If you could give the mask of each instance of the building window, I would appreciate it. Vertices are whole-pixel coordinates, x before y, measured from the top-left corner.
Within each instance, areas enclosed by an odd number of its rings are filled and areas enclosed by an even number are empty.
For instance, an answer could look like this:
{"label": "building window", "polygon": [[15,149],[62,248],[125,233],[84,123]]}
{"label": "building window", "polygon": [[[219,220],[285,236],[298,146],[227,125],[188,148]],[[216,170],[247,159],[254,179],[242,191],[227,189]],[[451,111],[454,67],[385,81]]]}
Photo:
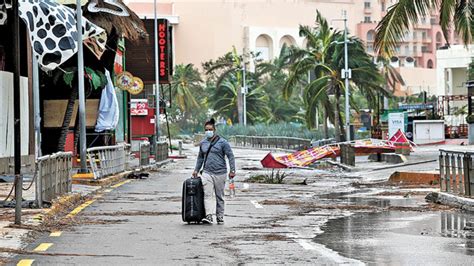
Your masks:
{"label": "building window", "polygon": [[372,41],[374,40],[375,31],[373,30],[371,30],[367,32],[367,41],[371,42]]}
{"label": "building window", "polygon": [[371,17],[369,16],[365,16],[364,19],[364,23],[371,23]]}
{"label": "building window", "polygon": [[372,44],[368,44],[367,47],[367,52],[369,53],[373,53],[374,52],[374,48]]}
{"label": "building window", "polygon": [[424,31],[423,30],[422,35],[423,40],[426,40],[427,38],[427,33],[428,32]]}
{"label": "building window", "polygon": [[398,54],[399,52],[400,54],[401,48],[400,46],[396,46],[395,49],[395,50]]}
{"label": "building window", "polygon": [[413,52],[416,54],[418,52],[418,48],[417,45],[414,45],[413,48]]}
{"label": "building window", "polygon": [[368,1],[365,1],[364,4],[364,8],[366,9],[370,9],[371,5],[372,4]]}
{"label": "building window", "polygon": [[405,55],[409,55],[409,45],[405,45]]}
{"label": "building window", "polygon": [[428,51],[428,47],[426,46],[422,46],[421,49],[422,53],[427,53]]}
{"label": "building window", "polygon": [[428,59],[427,66],[430,70],[431,69],[434,67],[433,61],[430,59],[429,61]]}
{"label": "building window", "polygon": [[415,30],[413,33],[413,40],[417,40],[417,33]]}
{"label": "building window", "polygon": [[262,60],[267,61],[273,58],[273,41],[270,36],[269,36],[265,34],[261,34],[256,40],[256,51],[258,55],[257,58],[258,59]]}
{"label": "building window", "polygon": [[381,4],[381,10],[383,13],[386,9],[386,6],[385,1],[382,1]]}

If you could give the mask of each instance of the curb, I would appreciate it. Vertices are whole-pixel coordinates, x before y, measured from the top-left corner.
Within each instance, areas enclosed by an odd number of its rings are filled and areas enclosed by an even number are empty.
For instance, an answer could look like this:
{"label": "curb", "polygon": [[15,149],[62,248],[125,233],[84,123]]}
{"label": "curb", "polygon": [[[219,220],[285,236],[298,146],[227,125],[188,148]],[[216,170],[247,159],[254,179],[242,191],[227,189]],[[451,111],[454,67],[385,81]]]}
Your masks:
{"label": "curb", "polygon": [[110,176],[100,179],[94,180],[96,179],[79,179],[77,178],[73,179],[73,184],[78,184],[104,187],[112,184],[117,182],[122,179],[123,179],[130,174],[134,172],[149,171],[155,171],[167,164],[173,162],[173,160],[172,159],[168,159],[163,161],[145,166],[140,167],[133,170],[128,170],[115,175]]}
{"label": "curb", "polygon": [[449,206],[454,207],[471,212],[474,212],[474,199],[470,198],[462,197],[442,192],[432,192],[426,196],[425,199],[426,201],[435,203]]}
{"label": "curb", "polygon": [[430,185],[439,184],[440,174],[436,171],[419,172],[413,171],[396,171],[392,173],[388,181],[389,183],[394,184],[423,184]]}

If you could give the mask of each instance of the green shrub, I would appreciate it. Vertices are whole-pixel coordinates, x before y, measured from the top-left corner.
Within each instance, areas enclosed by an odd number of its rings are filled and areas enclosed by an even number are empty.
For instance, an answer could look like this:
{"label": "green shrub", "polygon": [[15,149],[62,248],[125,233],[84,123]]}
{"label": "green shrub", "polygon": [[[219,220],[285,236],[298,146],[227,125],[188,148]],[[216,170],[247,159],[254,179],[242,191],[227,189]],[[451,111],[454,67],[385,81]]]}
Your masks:
{"label": "green shrub", "polygon": [[[280,123],[268,125],[264,124],[260,124],[244,126],[239,124],[230,126],[228,125],[218,125],[218,133],[225,138],[229,139],[230,137],[238,135],[253,136],[275,136],[292,137],[317,140],[324,138],[323,130],[308,130],[305,126],[301,124],[291,123]],[[330,137],[334,136],[334,130],[330,128],[329,133]]]}
{"label": "green shrub", "polygon": [[284,179],[287,177],[287,174],[278,170],[275,173],[275,169],[271,169],[273,170],[267,174],[264,174],[254,175],[250,177],[245,181],[250,182],[257,183],[276,184],[282,184]]}

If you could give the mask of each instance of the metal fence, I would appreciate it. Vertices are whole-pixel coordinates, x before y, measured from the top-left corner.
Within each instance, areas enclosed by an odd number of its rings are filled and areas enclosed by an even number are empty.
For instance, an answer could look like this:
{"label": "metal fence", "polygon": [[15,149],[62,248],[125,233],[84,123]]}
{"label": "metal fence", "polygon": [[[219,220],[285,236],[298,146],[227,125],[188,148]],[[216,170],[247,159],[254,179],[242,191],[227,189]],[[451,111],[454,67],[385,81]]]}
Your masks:
{"label": "metal fence", "polygon": [[157,142],[156,147],[155,158],[155,162],[159,162],[164,161],[168,159],[168,153],[169,147],[167,142],[165,141],[161,142]]}
{"label": "metal fence", "polygon": [[37,161],[37,165],[36,196],[36,202],[39,207],[42,208],[44,202],[50,202],[55,198],[71,191],[72,187],[72,176],[71,172],[72,168],[72,152],[60,152],[53,154],[40,157]]}
{"label": "metal fence", "polygon": [[151,150],[150,143],[148,142],[141,142],[139,148],[139,153],[140,159],[139,157],[140,162],[140,166],[145,166],[150,164],[150,156]]}
{"label": "metal fence", "polygon": [[117,145],[113,146],[109,146],[95,147],[87,149],[87,155],[91,169],[94,175],[94,179],[98,179],[102,178],[106,176],[116,174],[125,171],[127,162],[128,148],[126,145]]}
{"label": "metal fence", "polygon": [[311,140],[307,139],[296,138],[290,137],[266,136],[265,137],[261,136],[233,136],[232,139],[236,146],[260,148],[279,148],[284,149],[299,150],[306,149],[311,147]]}
{"label": "metal fence", "polygon": [[473,165],[474,152],[453,151],[440,149],[439,161],[440,169],[440,189],[441,191],[469,197],[473,196],[474,190],[474,163]]}

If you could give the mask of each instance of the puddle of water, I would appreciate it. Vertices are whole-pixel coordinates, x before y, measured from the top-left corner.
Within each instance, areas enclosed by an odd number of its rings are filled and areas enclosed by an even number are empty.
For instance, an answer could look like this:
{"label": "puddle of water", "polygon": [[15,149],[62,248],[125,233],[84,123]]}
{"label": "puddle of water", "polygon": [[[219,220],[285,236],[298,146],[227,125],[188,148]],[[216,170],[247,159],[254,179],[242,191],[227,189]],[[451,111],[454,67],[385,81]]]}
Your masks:
{"label": "puddle of water", "polygon": [[323,233],[315,237],[314,241],[338,252],[343,256],[369,263],[395,265],[418,264],[442,264],[446,265],[459,264],[472,264],[474,253],[473,240],[465,238],[466,233],[463,229],[467,221],[474,220],[474,215],[456,212],[452,213],[438,212],[432,213],[404,212],[393,211],[377,213],[360,213],[347,217],[332,220],[322,227]]}
{"label": "puddle of water", "polygon": [[320,198],[325,199],[332,203],[337,202],[335,203],[346,205],[359,205],[372,206],[382,208],[391,207],[415,207],[426,204],[426,202],[423,196],[414,196],[406,198],[402,196],[374,196],[366,195],[362,196],[361,193],[374,192],[370,189],[365,190],[357,190],[350,192],[332,193]]}

